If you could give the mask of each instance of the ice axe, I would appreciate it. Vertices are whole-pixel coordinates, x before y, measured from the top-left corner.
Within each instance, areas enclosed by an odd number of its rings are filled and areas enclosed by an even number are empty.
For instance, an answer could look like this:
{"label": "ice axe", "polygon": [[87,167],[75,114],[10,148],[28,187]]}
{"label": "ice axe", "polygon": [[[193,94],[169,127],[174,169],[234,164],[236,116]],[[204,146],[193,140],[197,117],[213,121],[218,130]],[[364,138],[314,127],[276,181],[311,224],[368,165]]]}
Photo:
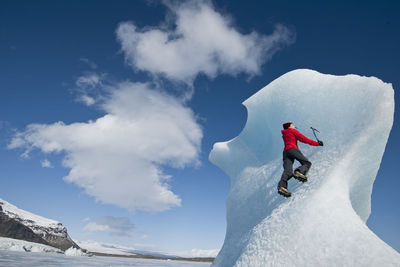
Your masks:
{"label": "ice axe", "polygon": [[320,142],[320,141],[317,136],[315,132],[321,133],[318,131],[318,130],[312,127],[310,127],[312,130],[315,137],[318,142]]}

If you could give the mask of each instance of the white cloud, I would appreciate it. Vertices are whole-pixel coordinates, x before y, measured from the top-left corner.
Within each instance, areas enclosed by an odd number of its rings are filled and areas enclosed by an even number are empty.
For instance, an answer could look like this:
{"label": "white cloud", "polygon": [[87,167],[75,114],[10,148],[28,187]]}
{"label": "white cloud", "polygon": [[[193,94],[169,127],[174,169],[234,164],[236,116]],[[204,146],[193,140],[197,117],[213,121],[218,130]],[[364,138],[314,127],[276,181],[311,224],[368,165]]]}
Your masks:
{"label": "white cloud", "polygon": [[117,85],[101,106],[107,114],[92,122],[65,124],[61,122],[50,124],[29,124],[25,131],[17,133],[7,147],[12,148],[24,148],[26,156],[34,147],[45,153],[65,153],[62,165],[71,170],[64,179],[81,187],[87,193],[103,203],[113,204],[131,210],[140,209],[150,211],[159,211],[166,210],[174,206],[179,206],[181,202],[180,198],[171,191],[168,182],[170,176],[163,172],[162,167],[167,166],[178,168],[199,163],[200,146],[202,138],[202,129],[198,124],[192,110],[175,98],[171,96],[153,89],[147,84],[125,82]]}
{"label": "white cloud", "polygon": [[51,163],[48,159],[45,159],[41,161],[41,166],[45,168],[53,168],[52,164]]}
{"label": "white cloud", "polygon": [[91,221],[91,218],[89,217],[87,217],[82,220],[83,222],[87,222]]}
{"label": "white cloud", "polygon": [[77,101],[81,102],[88,106],[92,106],[93,105],[101,100],[101,90],[104,86],[103,82],[105,74],[100,75],[96,73],[89,73],[80,77],[75,81],[76,89],[78,94]]}
{"label": "white cloud", "polygon": [[111,232],[111,230],[109,226],[108,225],[104,225],[98,224],[96,222],[93,222],[89,223],[84,227],[84,231],[95,232]]}
{"label": "white cloud", "polygon": [[117,30],[117,37],[125,54],[126,61],[135,69],[149,72],[156,75],[162,75],[172,80],[182,81],[190,85],[198,74],[202,73],[212,78],[221,73],[235,75],[242,72],[252,75],[259,74],[261,66],[279,49],[294,42],[295,34],[283,25],[277,25],[272,35],[264,35],[254,32],[243,34],[234,28],[229,17],[222,15],[215,11],[211,3],[207,1],[190,1],[174,5],[169,3],[168,8],[175,16],[174,25],[164,24],[157,28],[147,29],[138,29],[132,22],[125,22],[120,24]]}
{"label": "white cloud", "polygon": [[133,223],[128,219],[130,218],[120,217],[105,216],[98,218],[95,222],[91,222],[87,224],[84,228],[85,231],[94,232],[103,232],[111,235],[126,236],[130,236],[135,227]]}
{"label": "white cloud", "polygon": [[86,63],[90,68],[95,69],[97,68],[97,64],[96,64],[87,58],[83,57],[79,59],[80,61]]}
{"label": "white cloud", "polygon": [[83,76],[79,77],[76,82],[76,85],[80,88],[94,88],[97,86],[101,84],[101,76],[95,73],[90,73],[90,74]]}
{"label": "white cloud", "polygon": [[95,98],[92,97],[86,94],[83,94],[79,96],[77,100],[80,102],[84,103],[85,105],[90,106],[96,103],[96,102]]}

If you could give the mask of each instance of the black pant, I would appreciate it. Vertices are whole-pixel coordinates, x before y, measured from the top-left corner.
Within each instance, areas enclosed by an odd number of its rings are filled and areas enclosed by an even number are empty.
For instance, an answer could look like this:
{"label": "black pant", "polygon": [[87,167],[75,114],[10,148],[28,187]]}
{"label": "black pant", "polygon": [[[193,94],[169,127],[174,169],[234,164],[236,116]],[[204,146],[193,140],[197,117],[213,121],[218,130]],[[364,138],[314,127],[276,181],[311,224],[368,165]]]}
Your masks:
{"label": "black pant", "polygon": [[282,186],[283,187],[287,188],[288,182],[293,176],[293,164],[295,159],[301,163],[301,167],[300,165],[296,170],[300,172],[305,175],[308,171],[312,164],[311,163],[301,152],[301,151],[295,148],[293,148],[283,152],[283,164],[284,170],[282,174],[281,179],[278,185],[278,188]]}

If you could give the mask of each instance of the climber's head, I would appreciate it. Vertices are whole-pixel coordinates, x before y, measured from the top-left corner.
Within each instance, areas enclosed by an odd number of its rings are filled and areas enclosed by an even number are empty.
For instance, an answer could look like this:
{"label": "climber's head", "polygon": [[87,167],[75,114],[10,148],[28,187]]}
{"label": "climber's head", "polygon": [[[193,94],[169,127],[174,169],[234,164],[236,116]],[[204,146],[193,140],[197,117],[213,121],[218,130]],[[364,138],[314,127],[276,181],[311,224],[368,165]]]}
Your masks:
{"label": "climber's head", "polygon": [[284,129],[293,128],[295,128],[294,124],[291,122],[286,122],[288,123],[284,123],[283,126]]}

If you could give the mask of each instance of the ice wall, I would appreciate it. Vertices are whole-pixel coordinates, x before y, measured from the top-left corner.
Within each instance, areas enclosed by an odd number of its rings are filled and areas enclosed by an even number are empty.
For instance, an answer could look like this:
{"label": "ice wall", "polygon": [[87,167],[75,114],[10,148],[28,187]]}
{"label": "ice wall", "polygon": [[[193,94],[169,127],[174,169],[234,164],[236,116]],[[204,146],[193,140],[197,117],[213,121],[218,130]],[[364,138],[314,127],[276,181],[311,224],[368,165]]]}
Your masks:
{"label": "ice wall", "polygon": [[[227,202],[227,231],[223,247],[212,266],[396,266],[400,266],[400,254],[377,237],[365,224],[370,214],[372,188],[393,122],[394,106],[394,92],[392,86],[374,77],[363,77],[356,75],[337,76],[321,74],[315,71],[302,69],[289,72],[269,84],[244,102],[248,112],[248,119],[244,130],[232,140],[215,144],[209,156],[210,160],[226,172],[231,177],[231,187]],[[292,197],[287,199],[277,194],[277,185],[282,172],[282,156],[283,142],[281,136],[282,122],[293,121],[301,132],[312,139],[311,125],[321,131],[319,138],[325,142],[325,147],[313,147],[300,144],[300,149],[314,163],[308,174],[309,182],[302,184],[295,179],[289,180],[289,188],[292,192]]]}

